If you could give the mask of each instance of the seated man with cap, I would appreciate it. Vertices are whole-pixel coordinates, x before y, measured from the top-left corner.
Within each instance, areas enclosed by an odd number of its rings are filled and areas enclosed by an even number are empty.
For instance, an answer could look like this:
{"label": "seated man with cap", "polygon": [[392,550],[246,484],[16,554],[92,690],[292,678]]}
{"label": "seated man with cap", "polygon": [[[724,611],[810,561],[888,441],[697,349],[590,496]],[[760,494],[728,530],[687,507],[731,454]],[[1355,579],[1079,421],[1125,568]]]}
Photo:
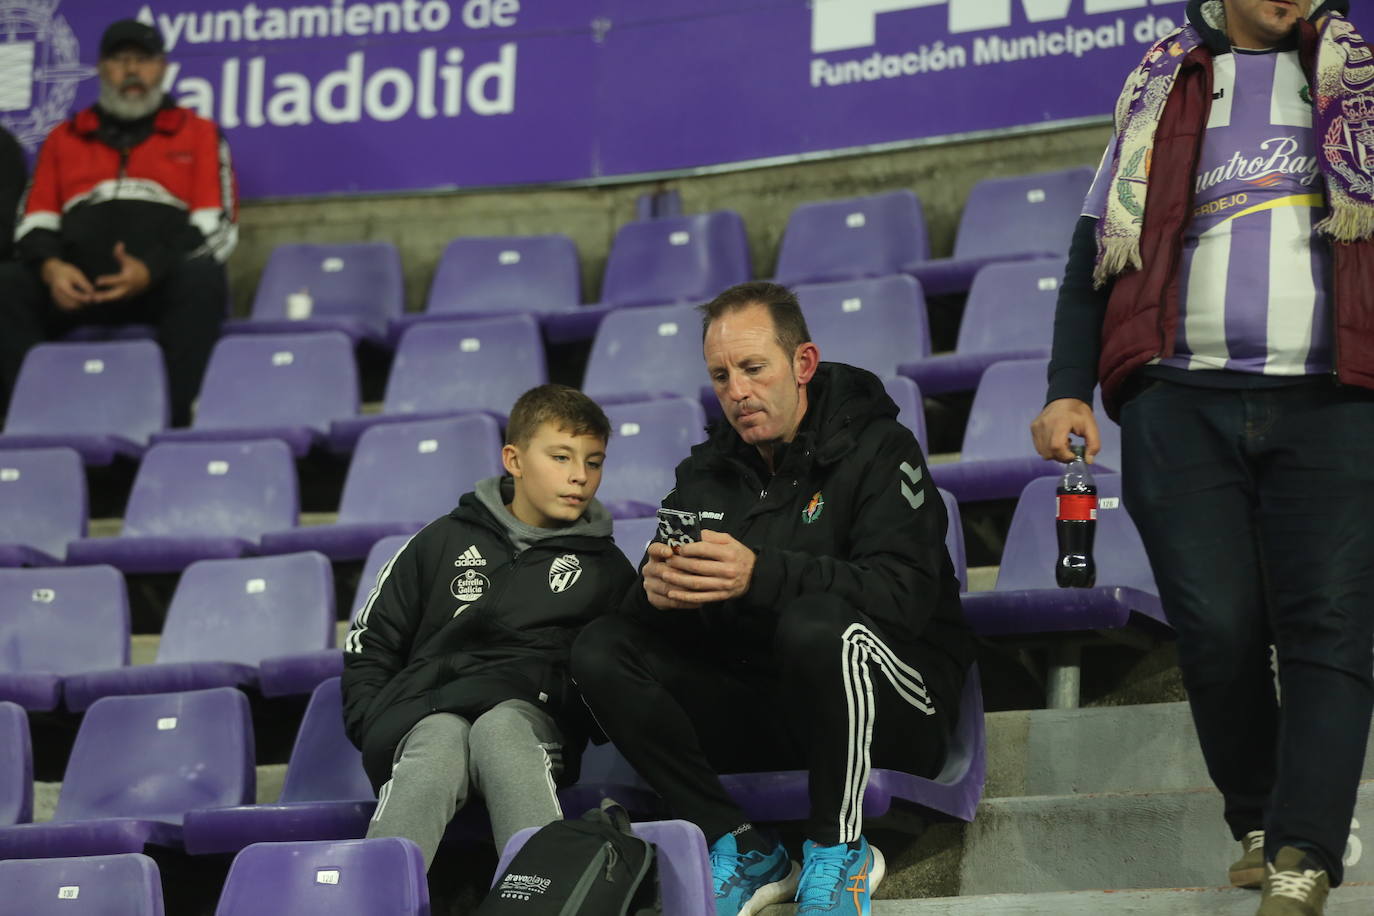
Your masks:
{"label": "seated man with cap", "polygon": [[0,408],[7,404],[26,351],[37,343],[61,337],[80,325],[153,324],[166,359],[173,421],[185,424],[227,307],[227,283],[224,263],[236,243],[236,187],[228,150],[216,124],[177,104],[162,89],[167,67],[163,38],[157,29],[132,19],[116,22],[105,31],[100,44],[99,100],[54,128],[42,146],[19,217],[15,240],[19,263],[0,264]]}

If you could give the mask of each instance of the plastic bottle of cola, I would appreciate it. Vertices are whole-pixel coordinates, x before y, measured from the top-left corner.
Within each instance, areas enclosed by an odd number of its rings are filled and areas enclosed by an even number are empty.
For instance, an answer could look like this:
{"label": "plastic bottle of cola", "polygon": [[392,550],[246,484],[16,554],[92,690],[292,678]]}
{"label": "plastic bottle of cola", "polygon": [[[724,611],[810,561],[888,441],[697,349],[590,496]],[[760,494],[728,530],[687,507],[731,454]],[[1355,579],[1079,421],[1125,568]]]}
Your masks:
{"label": "plastic bottle of cola", "polygon": [[1066,588],[1092,588],[1095,583],[1096,572],[1093,549],[1098,503],[1097,490],[1091,471],[1083,459],[1084,449],[1083,445],[1073,445],[1075,458],[1067,467],[1057,489],[1057,517],[1056,526],[1059,554],[1055,570],[1057,585]]}

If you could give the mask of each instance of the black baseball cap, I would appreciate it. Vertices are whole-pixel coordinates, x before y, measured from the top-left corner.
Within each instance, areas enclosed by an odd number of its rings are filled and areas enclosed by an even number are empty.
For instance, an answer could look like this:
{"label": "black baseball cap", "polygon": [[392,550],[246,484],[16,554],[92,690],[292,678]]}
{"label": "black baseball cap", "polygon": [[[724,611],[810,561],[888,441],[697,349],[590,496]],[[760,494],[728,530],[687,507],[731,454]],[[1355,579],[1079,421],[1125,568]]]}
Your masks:
{"label": "black baseball cap", "polygon": [[156,55],[164,53],[165,47],[162,35],[156,28],[134,19],[124,19],[114,23],[107,28],[101,38],[99,51],[101,59],[110,56],[123,46],[132,45],[150,54]]}

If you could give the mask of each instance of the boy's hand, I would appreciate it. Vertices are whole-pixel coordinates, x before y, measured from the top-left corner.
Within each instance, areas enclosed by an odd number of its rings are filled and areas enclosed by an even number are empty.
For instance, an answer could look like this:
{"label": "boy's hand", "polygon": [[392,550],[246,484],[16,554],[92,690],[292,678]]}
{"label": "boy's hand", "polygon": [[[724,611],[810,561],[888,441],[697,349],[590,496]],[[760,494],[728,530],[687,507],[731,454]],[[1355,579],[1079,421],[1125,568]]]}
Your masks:
{"label": "boy's hand", "polygon": [[665,559],[667,570],[658,574],[670,587],[666,595],[669,600],[697,605],[733,599],[745,594],[750,586],[756,559],[754,552],[728,534],[703,528],[701,541],[682,546],[677,555]]}
{"label": "boy's hand", "polygon": [[686,602],[668,597],[672,587],[663,577],[669,568],[667,561],[674,556],[672,550],[665,544],[653,542],[648,545],[648,559],[642,570],[644,587],[648,601],[653,607],[664,610],[688,610],[698,608],[699,604]]}

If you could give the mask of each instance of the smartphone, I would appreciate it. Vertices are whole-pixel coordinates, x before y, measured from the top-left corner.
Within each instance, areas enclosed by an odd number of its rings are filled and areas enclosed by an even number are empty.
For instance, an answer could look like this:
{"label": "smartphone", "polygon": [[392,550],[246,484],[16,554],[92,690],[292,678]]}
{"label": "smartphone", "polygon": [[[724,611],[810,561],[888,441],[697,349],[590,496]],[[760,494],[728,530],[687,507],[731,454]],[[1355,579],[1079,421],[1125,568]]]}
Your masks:
{"label": "smartphone", "polygon": [[656,513],[657,521],[657,533],[654,540],[669,546],[676,555],[683,545],[699,541],[701,537],[698,515],[693,512],[664,508],[659,508]]}

